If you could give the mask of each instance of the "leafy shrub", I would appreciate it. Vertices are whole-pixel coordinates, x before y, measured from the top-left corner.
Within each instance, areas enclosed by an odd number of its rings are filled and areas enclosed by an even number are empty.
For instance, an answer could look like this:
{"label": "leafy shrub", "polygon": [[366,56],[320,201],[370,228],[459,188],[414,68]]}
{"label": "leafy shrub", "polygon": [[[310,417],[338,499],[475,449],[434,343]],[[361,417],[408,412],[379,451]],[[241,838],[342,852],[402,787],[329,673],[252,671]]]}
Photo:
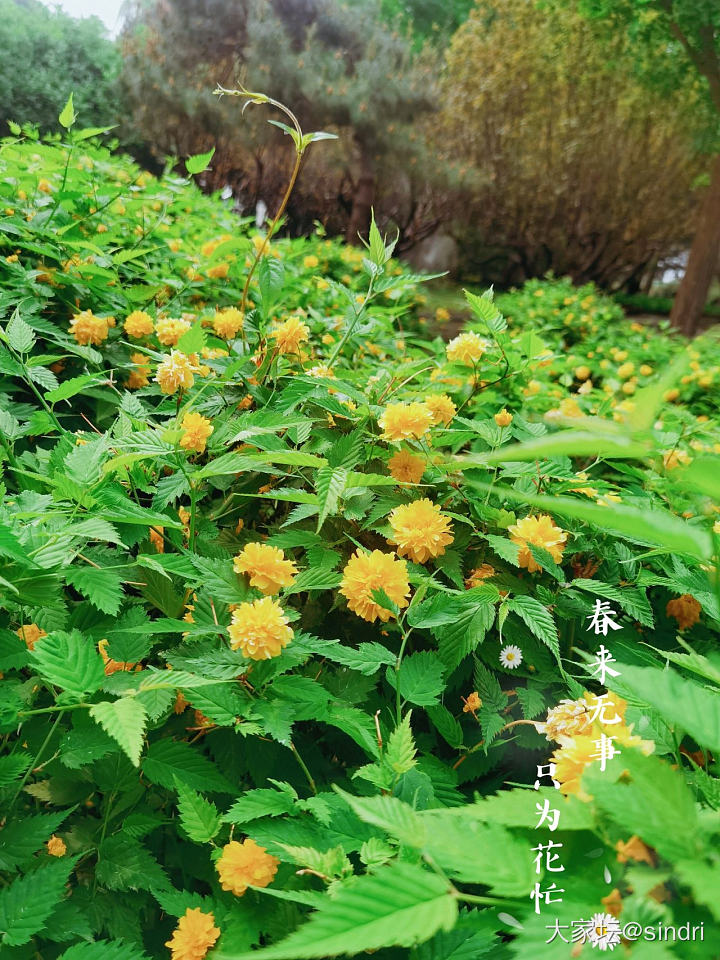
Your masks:
{"label": "leafy shrub", "polygon": [[[621,318],[619,308],[589,287],[537,282],[500,300],[467,294],[474,321],[447,345],[414,319],[417,280],[392,262],[392,248],[373,226],[364,252],[321,239],[268,241],[174,173],[156,180],[80,134],[49,145],[6,140],[0,153],[1,330],[0,335],[0,667],[1,937],[3,957],[78,960],[216,956],[323,957],[346,953],[431,960],[466,956],[571,956],[562,940],[545,946],[553,917],[565,924],[607,908],[626,922],[706,923],[705,942],[693,944],[693,957],[712,957],[718,929],[718,782],[713,758],[720,749],[716,493],[719,433],[708,391],[720,373],[720,350],[710,338],[696,347]],[[620,627],[608,640],[620,674],[607,679],[622,717],[622,750],[602,774],[578,738],[550,744],[564,715],[586,723],[598,638],[584,628],[595,597],[611,601]],[[537,803],[560,795],[531,785],[555,749],[562,786],[563,900],[536,914],[529,893],[555,877],[535,874]],[[255,255],[261,256],[245,304],[242,291]]]}
{"label": "leafy shrub", "polygon": [[449,165],[461,168],[458,214],[466,229],[464,248],[469,269],[506,286],[550,271],[615,289],[629,282],[638,284],[661,256],[671,253],[690,236],[694,206],[692,185],[706,162],[699,156],[693,139],[701,127],[697,106],[701,94],[689,84],[680,84],[674,94],[650,93],[638,79],[636,57],[623,32],[616,29],[607,41],[600,27],[571,9],[512,0],[499,4],[478,0],[468,20],[455,34],[447,52],[441,117],[433,123],[436,144]]}
{"label": "leafy shrub", "polygon": [[96,18],[75,19],[57,9],[52,10],[37,0],[0,0],[0,48],[4,51],[0,66],[0,133],[7,134],[7,121],[36,123],[44,132],[55,128],[58,114],[70,92],[74,92],[76,107],[81,110],[85,122],[95,126],[118,123],[122,111],[118,91],[120,56],[115,44],[109,39],[100,20]]}

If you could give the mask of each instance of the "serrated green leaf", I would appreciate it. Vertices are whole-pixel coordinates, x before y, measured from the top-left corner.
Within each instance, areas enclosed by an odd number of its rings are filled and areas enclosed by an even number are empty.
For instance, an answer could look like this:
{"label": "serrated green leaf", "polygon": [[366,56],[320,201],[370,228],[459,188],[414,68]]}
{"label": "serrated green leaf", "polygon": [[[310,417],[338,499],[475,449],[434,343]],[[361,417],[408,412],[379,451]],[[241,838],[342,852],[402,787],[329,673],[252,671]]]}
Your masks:
{"label": "serrated green leaf", "polygon": [[46,681],[61,688],[67,694],[75,699],[79,699],[98,690],[105,679],[104,665],[100,655],[90,639],[85,637],[76,629],[69,633],[59,631],[52,633],[36,642],[30,657],[34,667]]}
{"label": "serrated green leaf", "polygon": [[411,770],[416,764],[415,756],[416,748],[411,728],[411,712],[408,712],[389,737],[384,759],[394,773],[401,774]]}
{"label": "serrated green leaf", "polygon": [[552,652],[559,664],[560,660],[559,641],[555,622],[549,610],[541,603],[533,597],[527,596],[519,596],[513,598],[506,603],[509,610],[519,615],[534,635],[544,643]]}
{"label": "serrated green leaf", "polygon": [[98,610],[113,615],[118,613],[121,605],[123,596],[122,587],[122,577],[116,570],[94,567],[76,567],[69,567],[65,572],[66,582],[71,585],[86,597]]}
{"label": "serrated green leaf", "polygon": [[243,954],[218,952],[218,960],[307,960],[343,954],[357,954],[392,946],[407,947],[425,941],[440,929],[449,930],[457,919],[457,903],[449,893],[447,883],[437,876],[413,864],[394,862],[371,874],[355,878],[337,888],[333,897],[327,897],[307,922],[279,944]]}
{"label": "serrated green leaf", "polygon": [[186,159],[185,164],[187,172],[191,175],[195,175],[204,172],[209,166],[215,152],[215,146],[209,151],[204,153],[191,156]]}
{"label": "serrated green leaf", "polygon": [[5,331],[10,347],[17,352],[22,354],[29,353],[32,349],[36,340],[34,331],[22,318],[16,309],[8,323]]}
{"label": "serrated green leaf", "polygon": [[75,864],[75,858],[65,857],[44,863],[31,873],[17,878],[0,891],[0,942],[12,946],[19,946],[29,942],[34,935],[41,931],[54,908],[64,895],[66,882]]}
{"label": "serrated green leaf", "polygon": [[121,940],[99,940],[92,942],[76,943],[62,954],[59,960],[149,960],[148,955],[136,944],[127,943]]}
{"label": "serrated green leaf", "polygon": [[66,103],[58,117],[58,122],[66,129],[70,129],[75,122],[76,118],[76,114],[74,110],[73,99],[73,93],[71,92]]}
{"label": "serrated green leaf", "polygon": [[183,742],[164,739],[151,744],[143,761],[142,767],[144,775],[152,782],[169,789],[175,789],[175,778],[194,789],[205,792],[235,793],[236,789],[197,748]]}
{"label": "serrated green leaf", "polygon": [[347,470],[340,467],[332,467],[328,466],[318,470],[316,480],[316,487],[319,509],[317,532],[319,532],[326,518],[337,511],[340,495],[345,487],[347,479]]}
{"label": "serrated green leaf", "polygon": [[236,801],[222,818],[224,822],[243,824],[267,816],[277,816],[292,813],[295,806],[293,798],[285,792],[263,788],[248,791]]}
{"label": "serrated green leaf", "polygon": [[178,794],[178,807],[181,825],[191,840],[198,843],[207,843],[215,837],[220,827],[220,819],[217,809],[213,803],[207,800],[198,793],[176,778],[176,787]]}
{"label": "serrated green leaf", "polygon": [[402,660],[399,671],[389,668],[387,672],[388,682],[394,687],[398,686],[402,699],[418,706],[430,706],[437,703],[439,695],[443,692],[444,686],[443,680],[444,670],[443,663],[437,655],[429,651],[422,651],[406,657]]}
{"label": "serrated green leaf", "polygon": [[123,697],[114,701],[102,701],[90,707],[90,714],[93,718],[120,746],[135,766],[139,766],[140,757],[142,750],[145,728],[147,721],[147,712],[144,706],[136,697]]}

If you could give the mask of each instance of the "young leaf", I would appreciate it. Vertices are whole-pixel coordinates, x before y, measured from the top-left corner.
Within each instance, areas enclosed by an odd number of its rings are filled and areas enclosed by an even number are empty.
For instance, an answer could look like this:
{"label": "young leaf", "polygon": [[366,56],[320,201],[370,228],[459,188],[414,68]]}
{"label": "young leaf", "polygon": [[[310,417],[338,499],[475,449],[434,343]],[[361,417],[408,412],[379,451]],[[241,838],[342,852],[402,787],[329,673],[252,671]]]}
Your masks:
{"label": "young leaf", "polygon": [[129,697],[123,697],[114,701],[102,701],[90,707],[90,714],[96,721],[109,735],[115,739],[134,765],[138,768],[142,749],[145,727],[147,720],[147,712],[144,706],[137,698]]}
{"label": "young leaf", "polygon": [[220,827],[220,819],[217,809],[213,803],[207,800],[194,790],[176,779],[176,787],[178,794],[178,809],[182,826],[192,841],[199,843],[207,843],[215,837]]}
{"label": "young leaf", "polygon": [[65,105],[58,118],[59,123],[66,129],[70,129],[77,119],[77,116],[74,110],[73,99],[73,93],[71,92]]}
{"label": "young leaf", "polygon": [[202,154],[195,155],[188,157],[185,163],[188,174],[195,175],[204,172],[209,166],[215,152],[215,146],[209,151]]}
{"label": "young leaf", "polygon": [[393,731],[389,738],[384,760],[396,774],[402,774],[412,769],[416,763],[415,757],[416,748],[411,728],[411,711],[405,715],[398,727]]}

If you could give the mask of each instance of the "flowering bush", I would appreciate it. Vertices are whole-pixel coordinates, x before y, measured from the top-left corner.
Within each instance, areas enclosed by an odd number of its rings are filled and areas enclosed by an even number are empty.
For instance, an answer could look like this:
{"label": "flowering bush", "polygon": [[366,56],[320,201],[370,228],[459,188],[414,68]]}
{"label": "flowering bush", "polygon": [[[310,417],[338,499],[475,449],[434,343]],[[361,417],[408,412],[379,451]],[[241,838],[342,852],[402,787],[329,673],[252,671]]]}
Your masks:
{"label": "flowering bush", "polygon": [[[3,957],[78,960],[325,957],[343,954],[435,960],[463,956],[577,956],[546,929],[604,911],[625,921],[706,924],[692,956],[711,958],[720,916],[716,756],[720,748],[717,467],[720,438],[711,392],[720,372],[720,349],[711,337],[692,345],[630,322],[595,290],[550,280],[498,298],[467,294],[473,320],[449,345],[418,320],[418,280],[392,261],[392,248],[374,227],[362,252],[328,240],[269,240],[174,173],[156,181],[78,132],[50,144],[13,138],[0,151],[0,465],[3,469],[0,508],[0,803],[0,939]],[[620,749],[604,765],[594,755],[598,679],[591,664],[602,640],[618,668],[607,676]],[[535,864],[537,811],[545,800],[560,806],[564,873]],[[610,637],[586,628],[598,599],[614,609]],[[553,762],[556,785],[533,790],[540,766]],[[565,895],[537,905],[530,894],[555,882]]]}

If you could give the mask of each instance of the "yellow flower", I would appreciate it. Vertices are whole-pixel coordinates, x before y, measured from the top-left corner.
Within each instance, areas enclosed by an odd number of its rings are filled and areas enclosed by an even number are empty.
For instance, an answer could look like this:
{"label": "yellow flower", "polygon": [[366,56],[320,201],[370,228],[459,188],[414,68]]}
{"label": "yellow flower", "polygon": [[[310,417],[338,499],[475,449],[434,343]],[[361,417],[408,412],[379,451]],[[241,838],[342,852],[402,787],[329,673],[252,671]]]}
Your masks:
{"label": "yellow flower", "polygon": [[253,542],[247,544],[238,556],[234,558],[233,564],[236,572],[249,575],[250,585],[258,589],[264,594],[269,595],[278,593],[281,588],[291,586],[297,574],[297,567],[292,560],[285,559],[284,552],[279,548],[260,542]]}
{"label": "yellow flower", "polygon": [[513,415],[508,412],[504,407],[503,409],[494,415],[494,419],[497,426],[502,427],[506,427],[510,425],[513,419]]}
{"label": "yellow flower", "polygon": [[464,701],[463,713],[475,713],[482,705],[482,701],[477,691],[472,691]]}
{"label": "yellow flower", "polygon": [[635,367],[634,363],[630,362],[626,362],[619,367],[617,372],[620,379],[626,380],[634,373]]}
{"label": "yellow flower", "polygon": [[388,466],[391,476],[399,482],[414,483],[419,483],[422,478],[425,468],[425,462],[422,457],[413,454],[407,450],[400,450],[393,455],[388,462]]}
{"label": "yellow flower", "polygon": [[387,405],[378,422],[383,431],[382,435],[383,439],[395,441],[406,440],[412,438],[420,438],[431,428],[433,421],[433,415],[426,403],[413,402],[408,404],[402,403],[396,403]]}
{"label": "yellow flower", "polygon": [[637,835],[633,835],[627,842],[618,841],[615,846],[617,853],[617,861],[620,863],[626,863],[631,860],[638,862],[645,862],[651,867],[655,867],[656,863],[651,851]]}
{"label": "yellow flower", "polygon": [[543,733],[549,741],[560,741],[561,737],[571,737],[586,733],[591,729],[590,715],[587,711],[588,702],[584,699],[573,701],[564,699],[555,707],[549,710],[545,723],[536,723],[537,733]]}
{"label": "yellow flower", "polygon": [[128,389],[138,389],[147,386],[149,382],[149,376],[151,369],[147,357],[141,353],[133,353],[130,358],[136,369],[131,370],[127,382]]}
{"label": "yellow flower", "polygon": [[425,399],[425,403],[432,415],[432,422],[435,426],[440,423],[447,425],[451,422],[457,412],[457,408],[451,398],[445,394],[428,395]]}
{"label": "yellow flower", "polygon": [[489,563],[484,563],[472,570],[465,580],[465,585],[466,589],[471,589],[479,585],[484,580],[494,577],[496,573],[495,569]]}
{"label": "yellow flower", "polygon": [[473,332],[467,332],[461,334],[449,342],[446,347],[446,354],[449,361],[471,366],[482,357],[486,349],[486,342],[477,334]]}
{"label": "yellow flower", "polygon": [[325,365],[319,364],[314,366],[307,371],[308,375],[319,378],[335,379],[335,373],[331,368]]}
{"label": "yellow flower", "polygon": [[107,338],[110,327],[114,326],[115,322],[113,317],[96,317],[91,310],[86,310],[72,317],[69,331],[80,345],[94,344],[99,345]]}
{"label": "yellow flower", "polygon": [[684,466],[691,462],[692,458],[684,451],[677,448],[666,452],[663,455],[663,465],[666,471],[670,471],[682,465]]}
{"label": "yellow flower", "polygon": [[446,308],[442,307],[438,307],[435,312],[436,321],[440,323],[444,323],[450,320],[451,314]]}
{"label": "yellow flower", "polygon": [[229,263],[225,262],[222,262],[210,267],[207,271],[208,277],[214,279],[223,279],[227,277],[229,270]]}
{"label": "yellow flower", "polygon": [[154,326],[152,318],[147,312],[137,310],[129,314],[123,324],[125,332],[131,337],[138,338],[151,334],[154,330]]}
{"label": "yellow flower", "polygon": [[159,365],[155,379],[164,393],[171,395],[179,389],[188,389],[193,386],[194,380],[191,360],[181,352],[173,350]]}
{"label": "yellow flower", "polygon": [[54,857],[61,857],[65,855],[67,849],[64,841],[60,838],[54,835],[53,834],[47,842],[47,850],[48,854]]}
{"label": "yellow flower", "polygon": [[261,847],[253,840],[249,838],[242,842],[232,841],[225,845],[216,866],[222,889],[231,892],[237,896],[242,896],[250,886],[265,888],[273,881],[280,861],[267,853],[265,848]]}
{"label": "yellow flower", "polygon": [[191,322],[181,318],[164,317],[157,320],[155,332],[160,343],[166,346],[175,346],[179,340],[191,327]]}
{"label": "yellow flower", "polygon": [[33,650],[36,642],[48,634],[35,623],[23,624],[16,632],[16,635],[25,642],[29,650]]}
{"label": "yellow flower", "polygon": [[314,255],[308,255],[304,257],[303,262],[304,267],[308,269],[312,269],[318,267],[319,263],[318,257]]}
{"label": "yellow flower", "polygon": [[370,553],[357,550],[344,569],[340,592],[347,600],[349,609],[368,622],[374,622],[377,618],[386,623],[395,614],[377,604],[371,595],[374,590],[382,589],[389,598],[399,609],[408,606],[410,590],[408,579],[406,562],[397,558],[392,554],[386,554],[376,549]]}
{"label": "yellow flower", "polygon": [[396,545],[399,556],[407,556],[415,563],[422,563],[433,557],[444,554],[446,546],[453,542],[453,536],[450,520],[442,515],[440,508],[428,499],[421,499],[397,507],[390,513],[389,520],[394,536],[387,541]]}
{"label": "yellow flower", "polygon": [[220,935],[220,929],[214,926],[215,921],[213,913],[204,913],[199,907],[193,908],[188,907],[184,916],[180,918],[171,939],[164,944],[171,950],[171,960],[203,960],[209,950],[215,943]]}
{"label": "yellow flower", "polygon": [[584,381],[589,379],[591,375],[591,370],[587,365],[583,365],[576,368],[574,372],[577,379]]}
{"label": "yellow flower", "polygon": [[243,316],[240,310],[234,307],[229,307],[215,313],[212,323],[214,331],[217,335],[225,339],[234,339],[243,326]]}
{"label": "yellow flower", "polygon": [[305,342],[309,339],[309,329],[307,325],[297,317],[291,317],[286,321],[272,329],[271,336],[275,339],[279,353],[283,354],[287,354],[291,353],[295,354],[299,352],[300,343]]}
{"label": "yellow flower", "polygon": [[702,607],[699,602],[692,596],[688,594],[683,595],[672,599],[666,604],[666,613],[668,617],[672,617],[676,619],[680,630],[684,630],[691,627],[699,621]]}
{"label": "yellow flower", "polygon": [[527,568],[529,572],[535,572],[541,569],[540,565],[535,561],[529,548],[530,543],[542,547],[550,553],[555,562],[559,564],[562,560],[564,547],[568,534],[554,524],[553,519],[548,515],[543,514],[536,516],[527,516],[508,528],[511,541],[521,547],[518,557],[519,567]]}
{"label": "yellow flower", "polygon": [[270,659],[279,656],[283,648],[289,644],[294,634],[280,605],[269,596],[261,599],[243,603],[236,607],[232,614],[232,621],[228,629],[232,649],[239,649],[246,658],[254,660]]}
{"label": "yellow flower", "polygon": [[46,179],[41,179],[38,183],[38,191],[48,194],[52,192],[52,186],[50,182]]}
{"label": "yellow flower", "polygon": [[207,439],[213,432],[214,428],[209,419],[195,412],[189,412],[184,415],[182,423],[182,427],[183,433],[180,440],[180,446],[186,450],[201,453],[205,452]]}
{"label": "yellow flower", "polygon": [[642,364],[639,369],[640,374],[644,376],[650,376],[653,372],[653,368],[647,364]]}

